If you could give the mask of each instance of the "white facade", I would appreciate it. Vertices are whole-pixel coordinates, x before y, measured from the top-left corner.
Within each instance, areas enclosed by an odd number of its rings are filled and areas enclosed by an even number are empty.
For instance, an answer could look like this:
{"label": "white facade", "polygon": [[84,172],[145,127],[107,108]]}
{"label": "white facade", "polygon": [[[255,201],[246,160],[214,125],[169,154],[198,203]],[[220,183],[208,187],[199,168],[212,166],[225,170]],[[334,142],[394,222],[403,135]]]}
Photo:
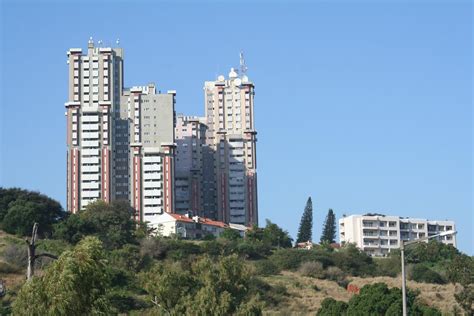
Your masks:
{"label": "white facade", "polygon": [[[407,241],[435,235],[445,231],[455,230],[455,225],[454,221],[432,221],[424,219],[404,218],[396,216],[370,215],[352,215],[339,219],[339,235],[341,243],[354,243],[365,252],[371,255],[378,256],[382,256],[386,255],[393,249],[400,247],[401,240]],[[452,245],[456,248],[456,237],[454,235],[437,238],[441,242]]]}
{"label": "white facade", "polygon": [[157,214],[152,217],[147,218],[149,227],[157,229],[157,234],[167,237],[175,235],[190,239],[201,238],[205,237],[207,235],[211,235],[218,237],[223,233],[225,229],[233,229],[239,231],[240,235],[243,237],[248,228],[242,225],[236,224],[227,224],[219,221],[215,221],[210,219],[196,216],[192,217],[185,215],[165,212],[161,214]]}

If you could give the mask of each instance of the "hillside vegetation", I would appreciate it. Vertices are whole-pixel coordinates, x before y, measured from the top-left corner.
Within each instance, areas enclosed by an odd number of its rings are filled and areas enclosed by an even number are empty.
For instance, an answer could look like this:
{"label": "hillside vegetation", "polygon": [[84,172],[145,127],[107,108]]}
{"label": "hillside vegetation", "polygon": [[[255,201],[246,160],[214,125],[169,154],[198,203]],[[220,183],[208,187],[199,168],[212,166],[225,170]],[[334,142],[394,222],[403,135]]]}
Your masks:
{"label": "hillside vegetation", "polygon": [[[131,220],[132,209],[124,203],[94,203],[78,214],[70,215],[53,212],[41,217],[34,213],[45,210],[34,203],[16,202],[15,194],[26,200],[36,193],[14,190],[0,189],[0,228],[15,235],[0,232],[0,276],[6,281],[7,293],[1,302],[0,314],[29,315],[33,314],[78,315],[92,314],[157,315],[280,315],[317,313],[321,315],[340,314],[370,314],[372,310],[384,310],[386,314],[396,315],[401,308],[399,268],[400,264],[399,253],[393,252],[389,258],[373,259],[349,244],[335,251],[327,243],[309,250],[291,248],[291,239],[285,231],[268,220],[264,228],[255,227],[243,238],[229,230],[220,238],[197,241],[191,241],[174,238],[152,237],[146,226],[138,225]],[[473,258],[460,253],[455,248],[434,242],[414,246],[407,251],[407,260],[409,267],[409,308],[413,315],[472,314],[474,266]],[[38,217],[45,223],[38,244],[38,253],[46,252],[59,256],[58,261],[48,258],[36,261],[36,274],[32,281],[25,283],[26,255],[26,238]],[[15,229],[10,229],[11,221],[2,221],[7,216],[23,219],[15,223]],[[28,216],[22,215],[22,207],[17,205],[26,205]],[[50,199],[37,193],[36,199]]]}

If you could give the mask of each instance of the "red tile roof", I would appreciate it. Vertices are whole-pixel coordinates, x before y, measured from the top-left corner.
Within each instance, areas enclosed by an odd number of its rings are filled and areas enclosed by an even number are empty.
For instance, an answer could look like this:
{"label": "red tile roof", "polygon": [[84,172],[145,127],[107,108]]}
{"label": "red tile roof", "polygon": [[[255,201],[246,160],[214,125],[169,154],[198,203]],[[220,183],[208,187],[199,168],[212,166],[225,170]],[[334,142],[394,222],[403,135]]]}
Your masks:
{"label": "red tile roof", "polygon": [[169,213],[169,215],[170,215],[174,218],[179,221],[187,222],[191,223],[194,222],[192,219],[186,216],[178,214],[173,213]]}

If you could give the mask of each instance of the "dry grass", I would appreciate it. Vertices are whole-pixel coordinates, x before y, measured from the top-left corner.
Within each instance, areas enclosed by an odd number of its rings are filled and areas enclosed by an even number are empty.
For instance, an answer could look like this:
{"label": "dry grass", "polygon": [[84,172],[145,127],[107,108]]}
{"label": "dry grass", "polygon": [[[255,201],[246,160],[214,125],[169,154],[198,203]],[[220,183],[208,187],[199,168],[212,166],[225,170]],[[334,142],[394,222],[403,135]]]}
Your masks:
{"label": "dry grass", "polygon": [[[287,289],[288,297],[276,307],[264,310],[264,315],[303,315],[314,314],[320,307],[323,300],[328,297],[347,302],[353,295],[332,281],[305,277],[295,272],[284,271],[280,275],[267,277],[265,279],[270,285],[284,285]],[[454,306],[458,306],[454,298],[455,287],[451,284],[443,285],[420,283],[408,281],[407,286],[411,289],[418,289],[420,293],[419,297],[420,301],[427,305],[437,308],[446,315],[450,315]],[[385,283],[390,287],[401,287],[401,278],[381,277],[368,278],[350,277],[351,283],[361,287],[367,284],[371,284],[381,282]]]}

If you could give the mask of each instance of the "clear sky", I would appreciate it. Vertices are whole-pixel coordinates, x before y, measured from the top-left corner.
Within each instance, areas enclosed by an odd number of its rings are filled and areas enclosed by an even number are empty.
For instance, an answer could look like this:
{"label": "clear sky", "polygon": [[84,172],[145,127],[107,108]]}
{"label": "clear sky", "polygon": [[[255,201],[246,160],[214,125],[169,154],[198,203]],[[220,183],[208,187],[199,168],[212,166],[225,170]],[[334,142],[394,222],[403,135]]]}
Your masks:
{"label": "clear sky", "polygon": [[203,115],[203,83],[238,65],[239,51],[244,49],[250,78],[256,85],[255,107],[258,142],[259,211],[261,224],[268,218],[285,228],[294,238],[308,195],[314,199],[314,239],[319,240],[323,219],[331,207],[337,215],[371,212],[422,218],[455,220],[458,228],[458,245],[464,251],[474,255],[472,88],[472,9],[470,1],[401,1],[228,2],[187,2],[121,1],[30,2],[1,0],[0,164],[0,185],[21,187],[41,191],[65,204],[66,188],[66,157],[64,103],[67,97],[67,76],[66,51],[72,47],[86,47],[89,36],[112,45],[118,37],[125,52],[125,82],[127,86],[156,82],[160,90],[177,89],[177,113]]}

